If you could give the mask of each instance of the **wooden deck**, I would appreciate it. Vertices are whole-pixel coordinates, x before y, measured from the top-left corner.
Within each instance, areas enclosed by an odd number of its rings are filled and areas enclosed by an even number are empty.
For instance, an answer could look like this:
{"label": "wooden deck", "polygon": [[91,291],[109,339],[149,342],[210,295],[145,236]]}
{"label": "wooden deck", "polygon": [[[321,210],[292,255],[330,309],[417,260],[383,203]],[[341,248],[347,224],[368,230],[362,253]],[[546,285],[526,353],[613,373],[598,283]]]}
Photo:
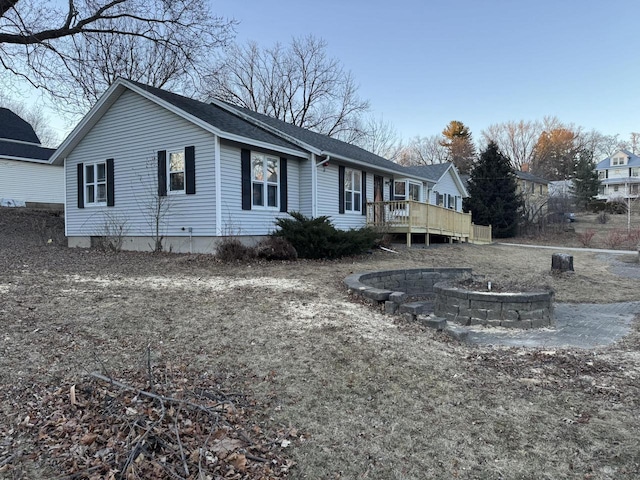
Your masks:
{"label": "wooden deck", "polygon": [[448,237],[451,242],[455,241],[482,244],[487,244],[492,242],[491,226],[483,226],[472,224],[470,213],[462,213],[449,209],[424,203],[412,201],[389,201],[385,202],[367,202],[367,225],[378,228],[390,233],[404,233],[407,237],[407,245],[411,247],[411,234],[425,234],[426,243],[429,244],[429,235],[434,234]]}

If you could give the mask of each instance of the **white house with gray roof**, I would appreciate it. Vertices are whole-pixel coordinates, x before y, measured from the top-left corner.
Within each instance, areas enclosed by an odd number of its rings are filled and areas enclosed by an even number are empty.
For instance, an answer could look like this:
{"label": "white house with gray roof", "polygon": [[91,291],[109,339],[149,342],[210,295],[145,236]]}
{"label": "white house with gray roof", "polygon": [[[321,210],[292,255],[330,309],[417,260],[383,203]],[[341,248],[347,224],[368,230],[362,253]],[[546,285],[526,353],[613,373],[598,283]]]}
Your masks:
{"label": "white house with gray roof", "polygon": [[609,200],[620,200],[630,198],[638,198],[640,191],[640,157],[626,150],[619,150],[619,151],[599,162],[596,167],[601,184],[597,198]]}
{"label": "white house with gray roof", "polygon": [[7,206],[31,206],[62,207],[64,203],[64,171],[60,166],[51,165],[49,160],[55,149],[43,147],[39,139],[31,125],[19,116],[7,108],[0,108],[0,205]]}
{"label": "white house with gray roof", "polygon": [[51,157],[52,164],[65,166],[66,232],[70,246],[89,246],[93,238],[122,227],[125,249],[148,250],[156,233],[163,237],[164,248],[177,252],[211,252],[223,237],[232,236],[251,242],[273,232],[276,219],[297,210],[308,217],[329,216],[336,227],[343,229],[363,227],[367,222],[367,202],[390,200],[396,181],[412,182],[421,198],[426,198],[437,181],[421,173],[414,172],[355,146],[218,100],[208,104],[128,80],[117,79]]}
{"label": "white house with gray roof", "polygon": [[435,179],[435,183],[429,190],[425,201],[430,204],[454,210],[458,212],[462,212],[462,203],[463,199],[468,197],[466,186],[454,164],[450,162],[438,164],[407,167],[409,171],[415,174],[429,178]]}

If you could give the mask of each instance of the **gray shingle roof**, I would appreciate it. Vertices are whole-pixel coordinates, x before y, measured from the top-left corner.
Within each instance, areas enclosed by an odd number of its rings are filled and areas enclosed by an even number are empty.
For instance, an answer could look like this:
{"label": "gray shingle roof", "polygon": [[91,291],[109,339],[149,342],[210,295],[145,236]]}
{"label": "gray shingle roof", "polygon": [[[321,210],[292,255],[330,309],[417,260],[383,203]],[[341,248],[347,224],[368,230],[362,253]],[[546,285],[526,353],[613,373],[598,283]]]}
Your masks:
{"label": "gray shingle roof", "polygon": [[629,158],[627,165],[617,166],[612,166],[610,162],[611,156],[604,159],[597,164],[596,167],[597,170],[614,169],[626,167],[640,167],[640,157],[634,154],[627,150],[618,150],[616,153],[620,151],[624,152]]}
{"label": "gray shingle roof", "polygon": [[0,139],[0,157],[14,157],[28,159],[41,160],[45,161],[49,160],[55,149],[47,148],[36,145],[26,144],[13,142]]}
{"label": "gray shingle roof", "polygon": [[19,116],[7,108],[0,108],[0,139],[7,139],[40,144],[40,141],[31,125]]}
{"label": "gray shingle roof", "polygon": [[[432,177],[425,177],[422,173],[413,172],[404,167],[349,143],[317,133],[259,113],[221,101],[217,101],[220,105],[206,103],[130,80],[125,81],[167,102],[181,110],[227,133],[261,141],[277,146],[298,149],[303,148],[285,139],[288,137],[318,150],[333,154],[342,158],[364,163],[387,170],[393,171],[404,176],[412,176],[432,181]],[[285,138],[278,136],[277,132],[282,132]],[[260,125],[259,121],[270,128],[268,129]],[[244,119],[249,116],[249,120]]]}
{"label": "gray shingle roof", "polygon": [[289,148],[297,148],[296,146],[271,133],[264,130],[215,105],[205,103],[164,90],[146,85],[135,81],[128,80],[126,81],[167,102],[185,112],[225,132],[253,139],[274,145]]}
{"label": "gray shingle roof", "polygon": [[343,141],[318,133],[248,109],[220,101],[220,103],[226,103],[231,109],[235,109],[239,111],[284,133],[285,134],[319,150],[334,154],[344,158],[362,162],[388,170],[392,170],[404,175],[412,175],[406,168],[391,161],[367,151],[361,148]]}
{"label": "gray shingle roof", "polygon": [[444,163],[428,165],[412,166],[404,167],[412,173],[423,177],[437,181],[442,177],[452,164],[449,161]]}
{"label": "gray shingle roof", "polygon": [[543,178],[530,173],[531,172],[525,172],[517,170],[515,172],[516,177],[517,177],[523,180],[546,185],[550,182],[549,181]]}

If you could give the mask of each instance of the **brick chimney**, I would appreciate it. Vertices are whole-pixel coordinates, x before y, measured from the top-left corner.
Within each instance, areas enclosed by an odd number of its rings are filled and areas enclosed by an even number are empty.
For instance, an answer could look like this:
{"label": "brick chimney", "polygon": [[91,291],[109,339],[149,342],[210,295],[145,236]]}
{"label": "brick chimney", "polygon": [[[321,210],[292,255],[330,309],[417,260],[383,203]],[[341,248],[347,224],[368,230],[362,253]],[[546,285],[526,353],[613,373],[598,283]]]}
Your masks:
{"label": "brick chimney", "polygon": [[524,172],[529,172],[530,168],[530,164],[528,163],[523,163],[521,166],[521,171]]}

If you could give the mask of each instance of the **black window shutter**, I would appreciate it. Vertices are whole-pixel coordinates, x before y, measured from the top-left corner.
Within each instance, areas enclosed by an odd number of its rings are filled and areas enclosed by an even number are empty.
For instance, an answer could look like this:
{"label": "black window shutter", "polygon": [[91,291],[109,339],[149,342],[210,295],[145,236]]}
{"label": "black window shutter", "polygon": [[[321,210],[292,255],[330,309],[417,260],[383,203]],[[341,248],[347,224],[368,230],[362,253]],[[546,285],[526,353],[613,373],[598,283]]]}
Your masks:
{"label": "black window shutter", "polygon": [[362,206],[361,211],[362,209],[362,215],[366,215],[367,195],[367,189],[366,172],[362,170]]}
{"label": "black window shutter", "polygon": [[394,201],[395,200],[394,195],[394,182],[393,178],[391,178],[389,184],[389,199],[390,201]]}
{"label": "black window shutter", "polygon": [[345,166],[339,166],[339,213],[341,214],[345,213]]}
{"label": "black window shutter", "polygon": [[158,151],[157,155],[158,163],[158,196],[167,196],[167,177],[166,151]]}
{"label": "black window shutter", "polygon": [[251,210],[251,159],[250,150],[246,149],[241,149],[241,178],[242,200],[242,210]]}
{"label": "black window shutter", "polygon": [[195,146],[189,146],[185,148],[185,194],[196,194],[196,184],[195,161]]}
{"label": "black window shutter", "polygon": [[77,166],[77,208],[84,208],[84,164],[80,162]]}
{"label": "black window shutter", "polygon": [[106,184],[107,192],[107,206],[115,206],[114,189],[114,159],[106,159],[106,176],[107,186]]}
{"label": "black window shutter", "polygon": [[280,161],[280,212],[288,212],[288,189],[287,166],[287,159],[281,156]]}

